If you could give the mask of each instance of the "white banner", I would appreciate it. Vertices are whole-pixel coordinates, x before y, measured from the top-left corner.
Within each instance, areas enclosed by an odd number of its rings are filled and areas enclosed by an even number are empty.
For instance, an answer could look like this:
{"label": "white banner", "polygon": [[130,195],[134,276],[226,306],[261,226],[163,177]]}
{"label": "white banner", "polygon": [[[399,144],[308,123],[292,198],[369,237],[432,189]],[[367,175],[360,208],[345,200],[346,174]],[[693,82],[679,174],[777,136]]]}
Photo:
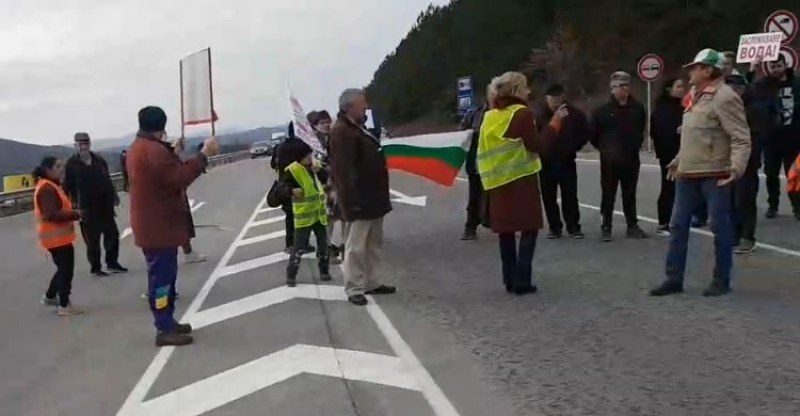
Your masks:
{"label": "white banner", "polygon": [[182,58],[180,66],[181,70],[182,112],[184,125],[193,125],[209,123],[217,120],[213,109],[210,49],[206,49]]}
{"label": "white banner", "polygon": [[783,35],[780,33],[769,33],[751,34],[741,35],[738,49],[736,63],[751,63],[757,58],[762,58],[762,62],[769,62],[777,60],[779,55]]}
{"label": "white banner", "polygon": [[313,129],[307,119],[306,113],[299,101],[289,90],[289,99],[292,116],[295,137],[303,141],[311,147],[316,153],[325,154],[327,153],[318,139]]}

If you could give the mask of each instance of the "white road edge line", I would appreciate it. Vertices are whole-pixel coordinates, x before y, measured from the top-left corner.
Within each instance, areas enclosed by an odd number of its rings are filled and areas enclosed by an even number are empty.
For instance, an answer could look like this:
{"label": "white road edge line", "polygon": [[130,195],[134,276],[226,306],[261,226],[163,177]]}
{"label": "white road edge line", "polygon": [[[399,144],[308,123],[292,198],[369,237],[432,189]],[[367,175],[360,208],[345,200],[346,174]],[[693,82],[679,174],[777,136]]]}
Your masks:
{"label": "white road edge line", "polygon": [[[176,347],[162,347],[158,352],[155,357],[133,389],[118,412],[117,416],[132,414],[142,402],[167,363]],[[198,311],[209,294],[213,286],[220,277],[222,271],[236,250],[238,242],[241,241],[255,219],[266,200],[265,194],[247,221],[215,267],[208,279],[204,284],[182,317],[181,321],[189,321]]]}
{"label": "white road edge line", "polygon": [[[756,242],[756,247],[777,253],[800,258],[800,251],[790,249],[772,244]],[[691,232],[713,238],[713,233],[706,230],[692,228]],[[638,219],[645,222],[658,225],[658,220],[648,217],[638,216]],[[600,212],[600,207],[595,206],[583,203],[579,203],[580,207]],[[624,216],[623,212],[614,210],[614,214],[618,216]],[[461,177],[457,177],[456,179],[461,182],[466,182],[468,179]]]}
{"label": "white road edge line", "polygon": [[[200,202],[195,205],[194,200],[190,200],[190,204],[191,208],[190,209],[192,213],[196,212],[198,210],[206,204],[206,202]],[[132,230],[130,227],[126,227],[120,235],[120,240],[124,239],[132,234]]]}

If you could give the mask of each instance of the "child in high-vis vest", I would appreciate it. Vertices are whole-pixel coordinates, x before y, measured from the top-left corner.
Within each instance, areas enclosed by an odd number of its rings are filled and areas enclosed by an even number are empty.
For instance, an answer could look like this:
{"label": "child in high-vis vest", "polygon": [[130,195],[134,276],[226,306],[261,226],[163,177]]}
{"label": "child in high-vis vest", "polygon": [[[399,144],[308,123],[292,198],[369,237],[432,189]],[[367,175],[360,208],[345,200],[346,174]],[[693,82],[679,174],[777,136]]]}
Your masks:
{"label": "child in high-vis vest", "polygon": [[290,258],[287,270],[287,286],[292,287],[296,286],[296,278],[298,273],[303,252],[302,248],[307,246],[312,231],[317,241],[317,255],[319,266],[320,280],[326,282],[331,280],[329,269],[329,259],[327,249],[327,229],[328,218],[325,189],[317,174],[320,170],[320,165],[314,161],[312,149],[303,142],[298,141],[297,149],[292,149],[293,162],[286,167],[282,175],[282,180],[292,192],[292,210],[294,218],[294,243],[290,253]]}

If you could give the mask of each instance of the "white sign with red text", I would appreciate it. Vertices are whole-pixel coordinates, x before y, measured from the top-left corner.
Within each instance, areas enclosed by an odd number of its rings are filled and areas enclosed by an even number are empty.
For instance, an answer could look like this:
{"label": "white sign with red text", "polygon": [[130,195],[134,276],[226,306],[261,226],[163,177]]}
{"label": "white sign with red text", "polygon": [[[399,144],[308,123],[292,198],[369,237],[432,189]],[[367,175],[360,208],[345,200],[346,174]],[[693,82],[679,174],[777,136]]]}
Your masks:
{"label": "white sign with red text", "polygon": [[738,49],[736,63],[750,63],[759,58],[764,62],[769,62],[777,60],[779,56],[783,34],[776,32],[741,35]]}

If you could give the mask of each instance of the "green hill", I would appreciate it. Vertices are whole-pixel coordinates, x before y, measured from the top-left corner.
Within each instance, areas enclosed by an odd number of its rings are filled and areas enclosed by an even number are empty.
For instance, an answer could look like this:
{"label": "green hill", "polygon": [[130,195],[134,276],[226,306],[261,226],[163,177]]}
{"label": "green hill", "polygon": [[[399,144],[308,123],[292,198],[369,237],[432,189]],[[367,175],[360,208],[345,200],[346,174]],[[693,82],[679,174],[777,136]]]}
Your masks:
{"label": "green hill", "polygon": [[576,0],[454,0],[446,6],[431,6],[419,16],[417,22],[398,46],[380,65],[367,89],[371,103],[381,111],[389,125],[395,125],[426,119],[433,121],[452,121],[455,116],[455,81],[458,76],[472,75],[476,94],[483,95],[482,89],[492,77],[508,70],[522,70],[538,87],[552,80],[564,81],[572,100],[585,102],[605,96],[608,74],[620,68],[635,74],[637,60],[646,53],[658,53],[664,57],[668,75],[681,74],[680,64],[688,62],[700,48],[712,47],[721,50],[735,50],[740,34],[760,32],[765,18],[776,9],[791,9],[800,14],[798,3],[784,0],[612,0],[598,1]]}

